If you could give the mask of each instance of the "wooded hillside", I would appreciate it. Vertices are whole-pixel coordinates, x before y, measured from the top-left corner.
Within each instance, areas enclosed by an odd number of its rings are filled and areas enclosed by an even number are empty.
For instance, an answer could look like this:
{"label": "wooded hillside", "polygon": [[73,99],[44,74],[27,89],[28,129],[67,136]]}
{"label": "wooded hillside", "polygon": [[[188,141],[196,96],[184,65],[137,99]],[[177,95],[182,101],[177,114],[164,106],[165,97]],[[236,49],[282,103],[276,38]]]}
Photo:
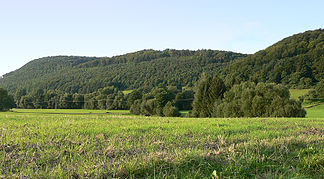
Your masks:
{"label": "wooded hillside", "polygon": [[0,87],[7,89],[9,93],[14,93],[18,89],[24,88],[28,92],[38,89],[43,89],[44,91],[53,90],[69,93],[90,93],[102,88],[109,86],[115,86],[118,90],[135,89],[142,87],[150,89],[161,84],[181,87],[186,86],[193,86],[203,72],[210,75],[219,74],[228,86],[246,81],[261,82],[273,82],[278,84],[282,84],[290,88],[310,88],[316,85],[322,79],[324,79],[324,29],[318,29],[320,30],[308,31],[288,37],[269,47],[254,54],[250,55],[224,51],[210,50],[200,50],[196,51],[188,50],[177,50],[167,49],[162,51],[150,50],[144,50],[119,56],[109,57],[89,57],[63,56],[47,57],[34,60],[17,70],[7,74],[0,80]]}
{"label": "wooded hillside", "polygon": [[245,58],[240,59],[232,63],[224,72],[224,73],[227,78],[227,83],[232,84],[236,83],[237,84],[243,81],[268,82],[280,83],[292,88],[310,88],[322,79],[324,79],[324,29],[318,29],[320,30],[308,31],[288,37],[269,47]]}
{"label": "wooded hillside", "polygon": [[90,93],[107,86],[114,86],[120,90],[131,89],[136,89],[140,87],[144,87],[151,88],[159,84],[173,85],[180,86],[193,85],[198,79],[201,73],[205,72],[209,74],[219,73],[229,62],[241,57],[247,57],[243,54],[223,51],[209,50],[200,50],[196,51],[184,50],[167,50],[162,51],[148,50],[144,50],[119,56],[108,58],[66,56],[46,57],[32,61],[21,68],[15,71],[5,75],[3,79],[0,79],[0,87],[6,88],[9,92],[13,93],[20,88],[24,88],[29,92],[40,88],[45,91],[50,90],[57,90],[69,93]]}

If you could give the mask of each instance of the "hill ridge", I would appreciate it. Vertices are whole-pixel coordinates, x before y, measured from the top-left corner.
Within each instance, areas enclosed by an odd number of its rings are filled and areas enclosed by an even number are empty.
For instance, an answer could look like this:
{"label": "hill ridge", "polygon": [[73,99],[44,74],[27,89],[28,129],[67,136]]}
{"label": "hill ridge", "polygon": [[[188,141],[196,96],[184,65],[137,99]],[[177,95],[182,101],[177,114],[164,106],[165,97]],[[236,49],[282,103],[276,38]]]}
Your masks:
{"label": "hill ridge", "polygon": [[0,87],[7,88],[9,92],[13,93],[19,88],[25,88],[29,91],[39,88],[46,90],[57,90],[70,93],[87,93],[95,91],[106,86],[114,86],[121,90],[130,89],[135,89],[140,87],[151,88],[160,84],[172,85],[180,87],[187,86],[193,86],[203,72],[210,74],[219,74],[224,78],[227,85],[232,85],[245,81],[281,83],[291,88],[309,88],[315,85],[319,81],[324,78],[324,29],[317,29],[295,34],[285,38],[277,42],[265,49],[249,55],[229,51],[204,49],[198,50],[182,50],[168,49],[162,50],[144,49],[139,51],[108,57],[65,56],[65,55],[45,57],[33,60],[19,69],[9,73],[0,78]]}
{"label": "hill ridge", "polygon": [[319,30],[308,31],[290,36],[285,38],[263,50],[257,52],[242,59],[239,59],[230,64],[224,72],[224,74],[228,79],[229,84],[239,83],[241,81],[268,82],[280,83],[288,86],[292,88],[310,88],[322,79],[324,79],[324,29],[317,29]]}
{"label": "hill ridge", "polygon": [[7,88],[12,94],[19,88],[26,88],[29,92],[36,88],[41,88],[45,90],[59,90],[64,92],[75,93],[75,92],[84,93],[92,92],[100,88],[107,86],[114,86],[120,89],[132,89],[144,86],[149,88],[162,83],[167,85],[171,84],[181,86],[192,85],[199,77],[203,70],[214,74],[214,70],[222,68],[224,64],[241,57],[247,56],[239,53],[213,50],[174,50],[168,49],[161,51],[148,49],[112,57],[90,57],[68,56],[63,56],[45,57],[34,60],[28,63],[21,68],[4,76],[0,81],[0,86]]}

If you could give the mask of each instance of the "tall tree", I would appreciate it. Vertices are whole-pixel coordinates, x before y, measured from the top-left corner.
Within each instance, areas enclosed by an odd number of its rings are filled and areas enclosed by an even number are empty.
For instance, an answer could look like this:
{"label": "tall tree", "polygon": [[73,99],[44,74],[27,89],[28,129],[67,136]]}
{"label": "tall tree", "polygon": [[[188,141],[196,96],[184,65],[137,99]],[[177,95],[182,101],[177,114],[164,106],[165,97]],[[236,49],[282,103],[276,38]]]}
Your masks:
{"label": "tall tree", "polygon": [[14,97],[16,104],[17,107],[20,107],[19,103],[21,99],[21,97],[26,95],[27,94],[26,89],[22,88],[18,88],[20,89],[17,89]]}
{"label": "tall tree", "polygon": [[12,96],[8,95],[8,94],[7,90],[6,90],[2,88],[0,88],[0,111],[5,111],[10,109],[14,107],[15,107],[15,105],[14,98]]}
{"label": "tall tree", "polygon": [[211,117],[211,116],[213,112],[213,106],[221,100],[226,90],[226,87],[222,79],[221,80],[218,76],[214,76],[213,78],[209,77],[205,74],[203,74],[198,82],[195,91],[196,89],[195,97],[194,95],[193,108],[192,115],[195,117]]}

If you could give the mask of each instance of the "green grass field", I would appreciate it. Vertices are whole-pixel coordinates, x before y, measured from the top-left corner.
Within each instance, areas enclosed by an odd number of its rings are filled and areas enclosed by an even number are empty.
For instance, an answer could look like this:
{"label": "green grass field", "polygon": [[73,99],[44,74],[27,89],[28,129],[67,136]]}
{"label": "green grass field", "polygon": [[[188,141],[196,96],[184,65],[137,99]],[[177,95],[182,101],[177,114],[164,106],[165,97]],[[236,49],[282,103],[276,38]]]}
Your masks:
{"label": "green grass field", "polygon": [[123,91],[124,95],[126,95],[132,92],[134,90],[127,90]]}
{"label": "green grass field", "polygon": [[[211,119],[199,118],[172,118],[150,117],[123,115],[109,115],[95,114],[89,115],[77,114],[88,110],[59,110],[55,112],[67,114],[50,114],[52,110],[16,110],[16,112],[6,112],[0,113],[0,144],[0,178],[14,178],[18,177],[37,178],[76,178],[80,177],[97,178],[207,178],[216,175],[221,178],[321,178],[324,174],[324,119],[316,116],[322,109],[318,109],[311,118],[298,119],[294,118],[250,118]],[[100,113],[103,111],[92,111]]]}
{"label": "green grass field", "polygon": [[311,118],[324,118],[324,104],[320,104],[322,105],[319,105],[309,108],[305,111],[307,111],[307,113],[306,117]]}
{"label": "green grass field", "polygon": [[297,101],[298,97],[305,95],[310,91],[313,89],[290,89],[289,88],[290,96],[292,99],[296,99]]}

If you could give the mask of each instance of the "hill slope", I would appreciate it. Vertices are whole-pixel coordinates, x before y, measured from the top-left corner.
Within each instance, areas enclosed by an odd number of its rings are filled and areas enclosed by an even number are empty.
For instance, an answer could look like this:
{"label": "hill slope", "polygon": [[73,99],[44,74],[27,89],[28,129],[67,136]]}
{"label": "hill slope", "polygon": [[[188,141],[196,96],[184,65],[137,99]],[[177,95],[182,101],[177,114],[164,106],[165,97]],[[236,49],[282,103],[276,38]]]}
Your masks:
{"label": "hill slope", "polygon": [[320,30],[308,31],[288,37],[269,47],[245,58],[233,62],[224,72],[227,77],[227,83],[238,83],[241,81],[251,80],[257,82],[270,82],[281,83],[294,88],[308,88],[312,86],[322,79],[324,79],[324,29],[318,29]]}
{"label": "hill slope", "polygon": [[162,83],[183,86],[193,84],[199,77],[202,72],[213,73],[218,73],[225,65],[234,60],[241,57],[246,57],[246,55],[237,53],[221,51],[207,50],[190,51],[188,50],[167,50],[162,51],[146,50],[108,58],[62,56],[52,57],[47,57],[35,60],[15,71],[5,75],[3,79],[0,79],[0,87],[6,88],[13,93],[18,88],[26,88],[29,92],[37,88],[57,90],[70,93],[76,93],[74,92],[85,93],[92,92],[100,88],[107,86],[114,86],[120,89],[132,89],[145,86],[149,88]]}
{"label": "hill slope", "polygon": [[122,90],[127,89],[135,89],[141,87],[145,87],[149,88],[161,84],[182,86],[193,85],[197,80],[202,72],[213,74],[222,72],[224,78],[227,84],[234,84],[243,81],[268,82],[281,83],[293,88],[309,88],[324,78],[324,29],[319,30],[309,31],[291,36],[280,41],[264,50],[248,56],[244,54],[223,51],[209,50],[200,50],[196,51],[184,50],[172,50],[168,49],[163,51],[145,50],[113,57],[85,57],[65,56],[47,57],[35,60],[15,71],[5,75],[3,79],[0,79],[0,87],[7,88],[9,92],[13,93],[18,88],[26,88],[28,92],[38,88],[46,90],[52,89],[70,93],[88,93],[107,86],[114,86]]}
{"label": "hill slope", "polygon": [[32,89],[39,86],[39,83],[45,82],[49,79],[53,78],[53,74],[59,73],[63,71],[68,71],[77,65],[97,59],[96,57],[87,57],[65,56],[56,56],[52,57],[46,57],[34,60],[28,63],[19,69],[4,75],[2,79],[0,79],[0,87],[6,88],[11,92],[15,91],[19,87]]}

